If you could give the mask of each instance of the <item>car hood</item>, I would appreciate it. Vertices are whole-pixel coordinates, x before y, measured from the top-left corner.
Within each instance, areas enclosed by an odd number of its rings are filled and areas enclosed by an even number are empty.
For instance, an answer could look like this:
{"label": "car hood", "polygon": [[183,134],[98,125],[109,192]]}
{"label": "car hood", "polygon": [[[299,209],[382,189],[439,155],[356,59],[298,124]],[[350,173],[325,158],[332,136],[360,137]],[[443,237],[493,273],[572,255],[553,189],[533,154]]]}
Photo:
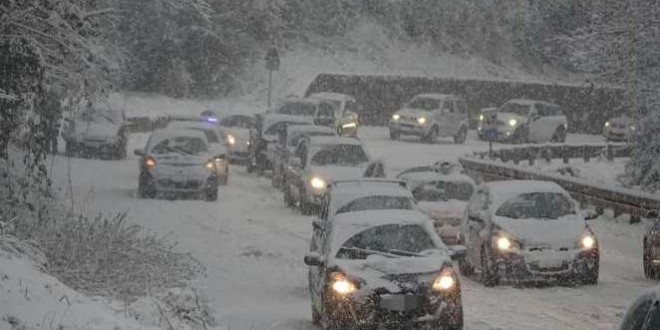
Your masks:
{"label": "car hood", "polygon": [[335,260],[336,266],[344,272],[350,278],[362,284],[360,290],[367,293],[380,289],[384,289],[391,293],[398,293],[405,290],[414,290],[421,286],[427,287],[431,285],[442,269],[446,267],[451,267],[451,262],[448,256],[444,251],[439,250],[431,256],[421,257],[411,257],[391,258],[375,255],[371,256],[366,260],[343,260],[339,259]]}
{"label": "car hood", "polygon": [[110,123],[84,122],[81,121],[77,122],[76,121],[74,134],[86,137],[111,138],[117,136],[121,126]]}
{"label": "car hood", "polygon": [[534,219],[514,219],[503,217],[494,216],[492,222],[505,232],[513,236],[513,238],[528,246],[544,246],[560,248],[564,247],[571,248],[575,246],[586,229],[586,221],[574,215],[570,215],[556,220]]}
{"label": "car hood", "polygon": [[327,182],[331,181],[348,180],[353,180],[358,179],[364,177],[364,174],[368,165],[369,164],[365,163],[357,166],[312,166],[311,173],[313,176],[317,176],[321,178]]}
{"label": "car hood", "polygon": [[467,202],[458,200],[450,200],[448,201],[428,202],[426,201],[418,202],[418,205],[422,211],[429,215],[432,219],[437,220],[457,220],[462,219],[465,210],[467,206]]}
{"label": "car hood", "polygon": [[432,112],[419,109],[405,108],[398,111],[397,112],[400,116],[410,118],[428,117],[432,115]]}
{"label": "car hood", "polygon": [[527,121],[527,118],[525,117],[510,113],[504,113],[498,112],[497,114],[497,118],[498,120],[504,122],[507,126],[511,126],[507,123],[512,119],[513,119],[517,120],[518,124],[522,123]]}
{"label": "car hood", "polygon": [[158,165],[165,165],[178,166],[197,165],[202,166],[208,162],[211,158],[211,154],[193,155],[178,154],[176,153],[169,153],[171,154],[155,155],[151,155],[156,161]]}

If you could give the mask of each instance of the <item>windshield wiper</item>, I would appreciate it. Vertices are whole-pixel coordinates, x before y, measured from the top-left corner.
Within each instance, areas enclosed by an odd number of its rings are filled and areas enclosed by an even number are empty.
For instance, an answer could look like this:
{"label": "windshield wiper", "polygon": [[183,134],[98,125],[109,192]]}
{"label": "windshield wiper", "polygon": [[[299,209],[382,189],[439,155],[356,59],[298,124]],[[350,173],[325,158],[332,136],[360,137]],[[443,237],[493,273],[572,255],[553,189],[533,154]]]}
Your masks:
{"label": "windshield wiper", "polygon": [[345,250],[360,252],[368,254],[376,254],[384,256],[390,258],[397,258],[401,256],[399,255],[398,255],[382,251],[378,251],[353,247],[343,247],[340,249]]}
{"label": "windshield wiper", "polygon": [[408,251],[398,250],[393,249],[388,251],[389,252],[398,255],[408,256],[423,257],[424,255],[417,253]]}

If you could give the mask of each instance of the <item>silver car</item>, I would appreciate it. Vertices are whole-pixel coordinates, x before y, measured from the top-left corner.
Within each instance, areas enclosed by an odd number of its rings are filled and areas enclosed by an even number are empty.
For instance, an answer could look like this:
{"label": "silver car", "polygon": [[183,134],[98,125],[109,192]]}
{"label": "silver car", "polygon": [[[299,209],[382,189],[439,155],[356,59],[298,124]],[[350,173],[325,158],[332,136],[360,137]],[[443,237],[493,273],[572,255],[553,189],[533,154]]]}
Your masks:
{"label": "silver car", "polygon": [[404,135],[418,136],[422,142],[435,143],[438,137],[453,137],[455,143],[460,144],[464,143],[467,137],[469,125],[468,118],[468,107],[466,101],[458,96],[441,94],[421,94],[416,96],[400,110],[393,114],[389,124],[390,134],[391,139],[395,140]]}
{"label": "silver car", "polygon": [[96,104],[86,109],[71,120],[66,122],[62,133],[62,136],[66,143],[66,147],[65,152],[67,156],[98,157],[102,159],[122,159],[126,157],[126,151],[128,136],[128,131],[126,127],[126,117],[123,110],[114,108],[104,104]]}
{"label": "silver car", "polygon": [[627,116],[619,116],[621,117],[616,117],[609,120],[604,124],[603,131],[603,135],[607,141],[629,141],[637,129],[636,125],[633,119]]}

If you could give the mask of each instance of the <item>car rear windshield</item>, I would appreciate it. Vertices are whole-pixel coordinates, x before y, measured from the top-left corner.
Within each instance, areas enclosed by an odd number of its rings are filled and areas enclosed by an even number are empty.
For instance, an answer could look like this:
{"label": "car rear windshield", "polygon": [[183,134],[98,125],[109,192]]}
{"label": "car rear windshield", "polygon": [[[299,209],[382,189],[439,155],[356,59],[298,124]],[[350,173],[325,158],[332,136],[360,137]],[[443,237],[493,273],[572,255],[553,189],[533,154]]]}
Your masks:
{"label": "car rear windshield", "polygon": [[337,165],[341,166],[352,165],[356,165],[368,162],[368,158],[361,145],[332,145],[330,146],[326,146],[314,154],[310,161],[312,165],[320,166]]}
{"label": "car rear windshield", "polygon": [[575,207],[572,201],[564,195],[560,193],[528,193],[519,195],[511,199],[501,206],[496,212],[496,216],[505,217],[515,219],[555,219],[575,213]]}
{"label": "car rear windshield", "polygon": [[403,209],[408,210],[413,209],[413,203],[409,198],[398,196],[369,196],[354,200],[340,208],[336,213],[338,214],[345,213],[368,210],[382,210]]}
{"label": "car rear windshield", "polygon": [[168,138],[161,141],[151,149],[151,153],[158,155],[174,153],[189,155],[196,155],[208,151],[207,146],[203,139],[196,137],[189,137],[182,136],[178,137]]}
{"label": "car rear windshield", "polygon": [[506,113],[514,114],[520,116],[528,116],[531,107],[529,104],[509,103],[505,103],[499,110],[499,112]]}
{"label": "car rear windshield", "polygon": [[223,118],[220,122],[220,126],[231,127],[242,128],[249,129],[254,127],[256,121],[253,117],[245,116],[231,116]]}
{"label": "car rear windshield", "polygon": [[277,112],[280,114],[299,116],[315,116],[316,112],[316,105],[308,103],[289,103],[282,106]]}
{"label": "car rear windshield", "polygon": [[437,181],[428,182],[421,185],[413,190],[413,195],[416,201],[445,201],[452,200],[468,201],[472,195],[473,191],[473,185],[467,182]]}
{"label": "car rear windshield", "polygon": [[412,225],[389,224],[370,228],[350,238],[339,250],[337,256],[338,259],[365,259],[370,255],[382,255],[388,257],[408,257],[421,256],[422,252],[438,249],[426,230],[421,226],[416,224]]}
{"label": "car rear windshield", "polygon": [[413,109],[417,109],[429,111],[439,109],[440,105],[440,101],[436,99],[428,98],[415,98],[415,99],[411,101],[408,107]]}
{"label": "car rear windshield", "polygon": [[206,129],[197,127],[191,127],[193,128],[188,128],[188,129],[201,132],[205,135],[209,143],[216,144],[216,143],[220,143],[220,139],[218,135],[215,130],[210,129]]}

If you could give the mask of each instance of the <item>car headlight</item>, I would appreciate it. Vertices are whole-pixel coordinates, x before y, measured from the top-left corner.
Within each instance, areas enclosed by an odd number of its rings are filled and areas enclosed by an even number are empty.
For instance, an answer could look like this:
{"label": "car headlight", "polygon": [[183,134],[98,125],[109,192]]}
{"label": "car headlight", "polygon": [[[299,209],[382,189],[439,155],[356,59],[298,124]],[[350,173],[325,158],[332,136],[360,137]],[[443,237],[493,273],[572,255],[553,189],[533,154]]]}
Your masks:
{"label": "car headlight", "polygon": [[400,119],[400,115],[398,114],[394,114],[392,117],[393,120],[396,121]]}
{"label": "car headlight", "polygon": [[498,251],[503,252],[514,252],[520,249],[520,244],[512,239],[506,236],[500,235],[498,235],[493,238],[493,245]]}
{"label": "car headlight", "polygon": [[150,157],[146,158],[144,163],[146,168],[150,169],[154,169],[155,168],[157,163],[155,159]]}
{"label": "car headlight", "polygon": [[346,129],[347,128],[353,128],[357,127],[357,124],[354,122],[350,123],[349,123],[342,125],[342,128]]}
{"label": "car headlight", "polygon": [[229,134],[228,136],[227,134],[227,142],[231,145],[235,145],[236,141],[235,137],[233,135]]}
{"label": "car headlight", "polygon": [[609,128],[611,124],[608,120],[604,125],[606,128]]}
{"label": "car headlight", "polygon": [[434,281],[432,286],[433,290],[438,291],[446,291],[451,289],[455,287],[457,282],[455,275],[453,271],[443,271]]}
{"label": "car headlight", "polygon": [[631,125],[630,128],[630,130],[634,132],[635,130],[636,132],[636,126],[635,125]]}
{"label": "car headlight", "polygon": [[581,240],[581,244],[583,248],[587,249],[591,249],[595,247],[596,243],[596,240],[590,235],[585,235]]}
{"label": "car headlight", "polygon": [[216,170],[215,169],[216,167],[215,162],[216,161],[210,161],[205,164],[205,168],[210,171]]}
{"label": "car headlight", "polygon": [[427,121],[428,120],[424,117],[421,117],[417,119],[418,123],[421,124],[425,124]]}
{"label": "car headlight", "polygon": [[482,121],[484,120],[484,116],[482,113],[479,117],[479,120]]}
{"label": "car headlight", "polygon": [[504,237],[499,237],[496,242],[497,246],[498,249],[502,251],[506,251],[510,249],[512,245],[510,240],[508,238]]}
{"label": "car headlight", "polygon": [[317,190],[323,189],[327,187],[326,182],[322,179],[317,177],[313,177],[310,181],[310,185],[315,189],[319,189]]}
{"label": "car headlight", "polygon": [[344,274],[338,273],[334,273],[331,275],[332,283],[332,290],[341,295],[347,295],[356,291],[357,289],[356,285],[347,278]]}
{"label": "car headlight", "polygon": [[516,126],[518,122],[516,119],[510,119],[512,120],[508,120],[510,121],[508,122],[510,126]]}

